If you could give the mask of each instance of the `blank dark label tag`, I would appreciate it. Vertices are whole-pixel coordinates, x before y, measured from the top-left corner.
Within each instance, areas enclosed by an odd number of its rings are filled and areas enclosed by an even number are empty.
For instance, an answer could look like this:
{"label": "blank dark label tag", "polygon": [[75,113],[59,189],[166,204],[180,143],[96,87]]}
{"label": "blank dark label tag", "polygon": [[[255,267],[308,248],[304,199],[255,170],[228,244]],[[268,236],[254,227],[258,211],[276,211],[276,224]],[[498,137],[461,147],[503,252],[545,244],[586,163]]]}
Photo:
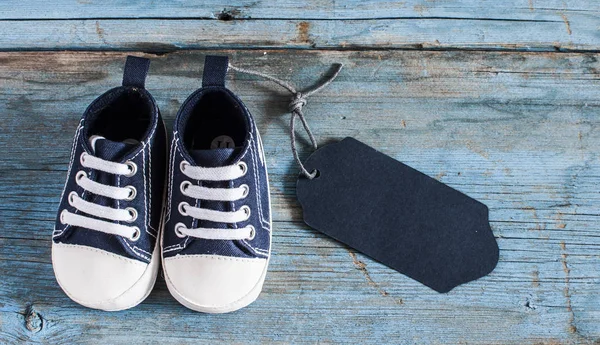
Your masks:
{"label": "blank dark label tag", "polygon": [[436,180],[352,138],[346,138],[341,141],[321,147],[309,157],[305,164],[308,171],[318,170],[319,176],[311,180],[300,176],[297,182],[297,196],[303,209],[304,220],[308,225],[439,292],[447,292],[459,285],[485,276],[494,269],[498,261],[499,250],[489,224],[487,206]]}

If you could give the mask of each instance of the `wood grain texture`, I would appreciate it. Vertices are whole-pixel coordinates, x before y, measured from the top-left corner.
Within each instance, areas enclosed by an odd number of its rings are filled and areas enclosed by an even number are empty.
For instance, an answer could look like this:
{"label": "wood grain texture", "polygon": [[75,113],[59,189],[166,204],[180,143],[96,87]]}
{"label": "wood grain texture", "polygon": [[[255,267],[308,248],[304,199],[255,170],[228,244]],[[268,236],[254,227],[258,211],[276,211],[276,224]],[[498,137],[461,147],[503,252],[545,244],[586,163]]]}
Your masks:
{"label": "wood grain texture", "polygon": [[600,12],[600,6],[592,0],[567,1],[561,0],[507,0],[503,1],[485,0],[475,1],[453,0],[436,1],[418,0],[393,1],[387,0],[357,0],[335,1],[313,0],[300,1],[282,0],[276,2],[265,2],[246,0],[206,0],[200,5],[195,1],[189,0],[149,2],[141,6],[139,2],[123,0],[56,0],[51,7],[43,0],[31,0],[26,2],[15,0],[4,0],[0,13],[0,18],[7,19],[81,19],[112,18],[116,19],[155,18],[256,19],[376,19],[391,18],[436,17],[511,20],[560,20],[560,14],[568,15],[581,13],[593,16]]}
{"label": "wood grain texture", "polygon": [[[125,52],[92,52],[0,53],[0,228],[0,343],[178,344],[207,343],[311,343],[410,344],[414,343],[523,344],[597,344],[600,340],[600,160],[599,73],[598,54],[498,52],[417,52],[407,51],[351,52],[286,50],[282,51],[214,51],[232,56],[234,64],[263,71],[307,88],[336,61],[346,65],[336,82],[310,99],[305,112],[320,144],[351,135],[489,205],[492,228],[500,247],[500,263],[491,275],[441,295],[323,236],[302,223],[301,210],[294,198],[296,168],[289,149],[287,103],[289,96],[270,83],[243,74],[232,74],[228,83],[255,115],[264,143],[270,175],[274,217],[273,261],[261,297],[248,308],[227,315],[205,315],[186,310],[169,295],[162,277],[146,302],[126,312],[108,313],[83,308],[68,299],[55,282],[50,261],[50,235],[68,163],[72,137],[81,113],[96,96],[119,83]],[[181,52],[152,57],[152,64],[147,86],[157,99],[169,128],[182,101],[199,86],[204,52]]]}
{"label": "wood grain texture", "polygon": [[142,5],[134,1],[59,0],[48,6],[41,0],[28,1],[4,0],[0,13],[0,46],[0,50],[133,50],[149,52],[163,52],[181,49],[240,48],[349,49],[469,49],[563,51],[600,51],[600,7],[595,0],[570,1],[554,0],[541,2],[537,0],[483,1],[449,0],[445,1],[413,0],[399,2],[354,0],[342,2],[317,0],[300,2],[294,1],[262,2],[237,0],[232,2],[213,0],[198,4],[190,0],[157,2]]}
{"label": "wood grain texture", "polygon": [[445,49],[547,51],[599,51],[598,28],[600,21],[577,20],[570,24],[568,30],[562,20],[533,22],[460,19],[416,19],[403,20],[391,19],[369,20],[257,20],[226,21],[189,19],[185,20],[147,19],[125,20],[106,19],[88,20],[0,21],[0,32],[6,32],[11,34],[0,36],[0,49],[5,51],[18,50],[133,50],[147,52],[170,52],[182,49],[240,48],[259,49],[293,48],[298,49],[419,49],[441,50]]}

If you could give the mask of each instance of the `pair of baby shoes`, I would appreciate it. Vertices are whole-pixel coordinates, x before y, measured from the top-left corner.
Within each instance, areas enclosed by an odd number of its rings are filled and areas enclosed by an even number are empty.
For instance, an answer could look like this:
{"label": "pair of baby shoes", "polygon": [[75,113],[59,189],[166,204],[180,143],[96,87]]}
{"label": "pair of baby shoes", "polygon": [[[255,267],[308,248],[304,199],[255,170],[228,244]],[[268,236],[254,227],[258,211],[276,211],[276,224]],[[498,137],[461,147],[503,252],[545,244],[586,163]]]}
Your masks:
{"label": "pair of baby shoes", "polygon": [[110,311],[123,310],[137,305],[148,296],[153,287],[161,264],[169,291],[181,304],[193,310],[210,313],[222,313],[237,310],[253,302],[261,292],[270,256],[271,236],[271,215],[267,169],[261,140],[252,116],[238,97],[225,87],[228,58],[207,55],[201,87],[186,100],[177,114],[170,143],[156,102],[144,86],[150,60],[128,56],[124,70],[123,85],[110,90],[94,100],[84,113],[75,134],[65,187],[62,194],[52,241],[52,262],[57,282],[72,300],[87,307]]}

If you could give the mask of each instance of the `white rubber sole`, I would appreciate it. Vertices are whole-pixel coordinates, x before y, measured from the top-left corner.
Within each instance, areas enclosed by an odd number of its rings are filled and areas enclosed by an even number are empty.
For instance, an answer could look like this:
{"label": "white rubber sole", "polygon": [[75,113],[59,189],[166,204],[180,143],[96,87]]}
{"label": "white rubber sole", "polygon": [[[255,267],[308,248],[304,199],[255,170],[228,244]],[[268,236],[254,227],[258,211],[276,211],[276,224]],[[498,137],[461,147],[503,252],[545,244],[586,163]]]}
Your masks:
{"label": "white rubber sole", "polygon": [[158,243],[156,243],[152,258],[150,262],[141,277],[128,289],[120,295],[112,299],[94,302],[80,300],[72,296],[64,287],[55,272],[55,276],[59,285],[71,300],[85,307],[107,311],[119,311],[128,309],[136,306],[146,299],[154,287],[160,264],[160,247]]}

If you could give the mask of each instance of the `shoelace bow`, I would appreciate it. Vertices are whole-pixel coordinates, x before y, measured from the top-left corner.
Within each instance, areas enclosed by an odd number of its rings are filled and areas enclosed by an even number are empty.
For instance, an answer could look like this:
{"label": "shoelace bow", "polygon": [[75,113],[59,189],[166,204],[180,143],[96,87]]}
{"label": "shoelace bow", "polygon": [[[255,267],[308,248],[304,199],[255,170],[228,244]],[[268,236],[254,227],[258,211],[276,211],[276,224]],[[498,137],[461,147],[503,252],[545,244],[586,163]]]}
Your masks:
{"label": "shoelace bow", "polygon": [[289,105],[289,112],[291,113],[290,126],[291,149],[295,160],[301,170],[301,172],[306,178],[311,179],[315,178],[318,173],[314,170],[310,173],[305,167],[299,157],[296,145],[296,137],[295,128],[296,118],[300,119],[306,132],[308,135],[313,149],[316,150],[318,146],[303,113],[302,109],[307,103],[308,97],[320,91],[329,85],[339,74],[343,66],[340,62],[334,65],[334,71],[332,75],[327,77],[321,84],[314,88],[304,92],[297,91],[295,87],[289,83],[261,72],[245,69],[229,64],[229,66],[232,70],[264,78],[277,84],[289,91],[293,95]]}
{"label": "shoelace bow", "polygon": [[[138,213],[135,208],[129,207],[124,209],[105,206],[84,200],[74,191],[69,194],[68,203],[76,209],[76,213],[72,213],[65,209],[60,213],[60,219],[63,224],[81,227],[106,233],[125,237],[133,241],[139,240],[140,230],[137,226],[128,226],[78,214],[77,211],[93,216],[114,221],[131,223],[137,219]],[[136,189],[132,186],[118,187],[107,185],[91,180],[85,171],[81,170],[76,175],[75,181],[78,186],[93,194],[117,200],[132,201],[136,195]],[[99,158],[84,152],[80,157],[81,166],[114,175],[133,176],[137,171],[137,167],[134,162],[118,163]]]}

